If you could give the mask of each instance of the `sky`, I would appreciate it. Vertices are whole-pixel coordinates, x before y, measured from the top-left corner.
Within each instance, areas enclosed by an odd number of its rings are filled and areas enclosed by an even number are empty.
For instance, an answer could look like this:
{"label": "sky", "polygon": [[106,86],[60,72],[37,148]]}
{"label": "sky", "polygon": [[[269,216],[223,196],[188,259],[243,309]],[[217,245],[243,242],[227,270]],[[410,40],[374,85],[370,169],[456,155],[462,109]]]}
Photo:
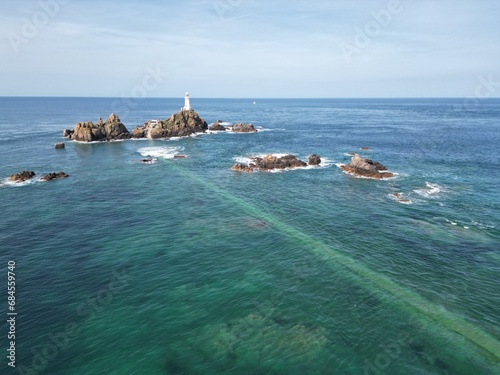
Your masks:
{"label": "sky", "polygon": [[494,0],[355,0],[176,0],[107,0],[0,0],[0,96],[175,97],[182,97],[187,89],[192,97],[215,98],[291,98],[450,97],[500,97],[500,1]]}

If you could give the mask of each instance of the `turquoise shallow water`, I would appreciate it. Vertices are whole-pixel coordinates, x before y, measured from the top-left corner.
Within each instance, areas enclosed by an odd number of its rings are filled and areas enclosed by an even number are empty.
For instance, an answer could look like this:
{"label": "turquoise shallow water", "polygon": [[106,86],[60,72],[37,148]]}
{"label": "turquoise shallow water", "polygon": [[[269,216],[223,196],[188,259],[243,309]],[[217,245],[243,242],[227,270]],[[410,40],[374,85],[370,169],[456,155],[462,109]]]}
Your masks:
{"label": "turquoise shallow water", "polygon": [[[39,174],[63,170],[72,177],[48,183],[36,182],[22,186],[1,185],[0,247],[2,264],[15,259],[17,278],[17,373],[2,363],[4,373],[82,374],[495,374],[500,372],[499,221],[499,100],[485,100],[475,107],[457,111],[462,100],[256,100],[191,100],[196,111],[208,121],[251,122],[263,128],[258,134],[212,134],[170,141],[133,141],[89,145],[66,142],[66,150],[53,150],[53,144],[61,139],[62,128],[106,116],[117,107],[114,99],[66,98],[0,98],[0,178],[28,168]],[[323,167],[276,173],[236,174],[229,169],[238,158],[268,153],[293,153],[303,158],[314,152],[324,157]],[[350,160],[346,153],[353,151],[382,162],[399,175],[388,181],[357,179],[342,173],[336,164]],[[117,113],[129,129],[150,118],[166,118],[183,104],[181,99],[147,99]],[[152,166],[137,163],[145,154],[158,157]],[[390,197],[394,193],[402,193],[412,204],[401,204]],[[170,159],[174,153],[187,155],[187,159]],[[5,324],[0,336],[7,349]]]}

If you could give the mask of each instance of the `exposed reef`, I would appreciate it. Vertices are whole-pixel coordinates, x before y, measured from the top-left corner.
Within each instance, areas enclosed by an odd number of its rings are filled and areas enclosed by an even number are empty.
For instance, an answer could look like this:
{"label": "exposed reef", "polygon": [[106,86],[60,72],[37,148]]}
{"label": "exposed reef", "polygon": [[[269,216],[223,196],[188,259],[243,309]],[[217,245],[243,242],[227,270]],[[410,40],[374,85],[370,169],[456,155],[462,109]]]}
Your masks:
{"label": "exposed reef", "polygon": [[64,172],[58,172],[56,173],[50,173],[41,177],[41,180],[44,181],[48,181],[56,179],[65,178],[69,177],[69,175]]}
{"label": "exposed reef", "polygon": [[357,155],[352,157],[350,164],[342,165],[339,167],[346,172],[355,176],[368,178],[379,179],[390,178],[394,176],[392,172],[383,172],[388,169],[383,165],[381,163],[372,161],[372,160],[363,158]]}
{"label": "exposed reef", "polygon": [[230,128],[232,132],[241,133],[248,133],[257,132],[257,130],[253,125],[253,124],[252,124],[239,123],[235,124]]}
{"label": "exposed reef", "polygon": [[32,178],[36,175],[35,172],[31,171],[24,171],[17,173],[10,176],[10,178],[9,178],[11,182],[19,183],[24,182]]}
{"label": "exposed reef", "polygon": [[320,157],[316,155],[311,155],[309,158],[309,164],[297,158],[296,156],[292,155],[278,156],[270,154],[263,157],[257,157],[251,158],[251,162],[246,165],[245,164],[237,163],[233,165],[232,170],[242,172],[263,171],[267,171],[289,169],[304,167],[308,165],[319,165],[321,161]]}
{"label": "exposed reef", "polygon": [[226,131],[226,128],[222,125],[222,121],[220,120],[219,119],[216,123],[212,124],[209,128],[210,131]]}

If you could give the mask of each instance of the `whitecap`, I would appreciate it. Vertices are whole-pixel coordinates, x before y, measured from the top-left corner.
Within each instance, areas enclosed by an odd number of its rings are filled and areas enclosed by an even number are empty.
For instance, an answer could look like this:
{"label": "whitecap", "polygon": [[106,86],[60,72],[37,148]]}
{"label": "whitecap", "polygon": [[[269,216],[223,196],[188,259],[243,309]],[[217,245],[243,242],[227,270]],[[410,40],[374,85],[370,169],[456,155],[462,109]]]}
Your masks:
{"label": "whitecap", "polygon": [[443,188],[439,185],[435,183],[426,182],[426,188],[422,189],[417,189],[413,191],[420,195],[427,198],[431,198],[436,197],[439,193],[443,191]]}
{"label": "whitecap", "polygon": [[119,142],[123,142],[128,140],[130,139],[115,139],[117,140],[101,141],[89,141],[91,142],[84,141],[72,140],[69,142],[80,144],[102,144]]}
{"label": "whitecap", "polygon": [[15,182],[10,180],[10,178],[4,178],[0,183],[0,187],[4,186],[7,187],[19,187],[34,184],[34,183],[42,181],[40,177],[34,177],[32,178],[22,182]]}
{"label": "whitecap", "polygon": [[265,128],[261,126],[257,126],[255,127],[258,133],[259,132],[273,131],[274,129],[269,128]]}
{"label": "whitecap", "polygon": [[176,155],[179,155],[179,151],[183,151],[184,147],[168,147],[165,146],[161,147],[147,147],[141,148],[137,150],[142,156],[147,157],[166,159],[174,159]]}
{"label": "whitecap", "polygon": [[409,205],[413,204],[413,202],[405,196],[401,192],[399,193],[395,193],[399,195],[398,196],[393,193],[394,194],[388,194],[388,197],[393,200],[399,203]]}

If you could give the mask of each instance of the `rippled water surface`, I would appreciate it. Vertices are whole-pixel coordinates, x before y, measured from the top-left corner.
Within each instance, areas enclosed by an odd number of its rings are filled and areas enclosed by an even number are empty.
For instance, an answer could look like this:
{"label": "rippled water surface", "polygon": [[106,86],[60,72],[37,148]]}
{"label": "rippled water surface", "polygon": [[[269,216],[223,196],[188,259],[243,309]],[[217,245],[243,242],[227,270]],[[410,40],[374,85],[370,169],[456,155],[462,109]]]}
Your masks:
{"label": "rippled water surface", "polygon": [[[65,150],[53,150],[54,142],[63,141],[62,131],[80,121],[94,121],[115,111],[129,129],[151,118],[165,118],[182,106],[182,99],[144,99],[127,108],[114,99],[66,98],[0,98],[0,256],[5,271],[8,260],[16,261],[17,291],[17,370],[40,374],[439,374],[498,374],[500,357],[500,207],[499,182],[500,101],[486,100],[465,109],[461,99],[365,100],[255,100],[192,99],[193,108],[207,121],[251,122],[262,130],[254,134],[209,134],[174,140],[136,140],[103,144],[66,143]],[[314,152],[322,156],[321,167],[273,173],[238,174],[229,169],[237,160],[267,153],[294,154],[303,159]],[[336,165],[348,162],[351,151],[384,163],[397,176],[385,181],[358,179],[343,173]],[[6,177],[22,170],[34,170],[38,175],[62,170],[71,175],[68,179],[46,182],[35,181],[19,186],[9,184]],[[7,350],[7,326],[0,327],[3,345]],[[152,165],[138,163],[145,156],[156,158]],[[398,193],[411,202],[399,202],[392,194]],[[11,370],[2,362],[2,374]],[[176,154],[187,155],[185,159],[173,159]]]}

